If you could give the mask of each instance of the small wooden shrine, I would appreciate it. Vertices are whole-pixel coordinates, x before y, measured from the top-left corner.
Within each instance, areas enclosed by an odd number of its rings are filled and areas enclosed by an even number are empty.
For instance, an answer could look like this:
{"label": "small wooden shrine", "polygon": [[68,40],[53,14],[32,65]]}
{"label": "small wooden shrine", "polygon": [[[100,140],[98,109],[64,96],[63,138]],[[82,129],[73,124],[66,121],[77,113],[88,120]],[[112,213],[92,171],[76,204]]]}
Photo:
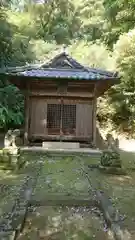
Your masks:
{"label": "small wooden shrine", "polygon": [[118,74],[93,68],[85,67],[83,66],[67,54],[63,52],[47,63],[36,66],[29,66],[6,72],[6,74],[10,82],[16,85],[25,95],[25,132],[24,136],[25,140],[25,144],[36,141],[69,141],[95,143],[96,139],[96,99],[100,96],[113,85],[119,82],[119,78]]}

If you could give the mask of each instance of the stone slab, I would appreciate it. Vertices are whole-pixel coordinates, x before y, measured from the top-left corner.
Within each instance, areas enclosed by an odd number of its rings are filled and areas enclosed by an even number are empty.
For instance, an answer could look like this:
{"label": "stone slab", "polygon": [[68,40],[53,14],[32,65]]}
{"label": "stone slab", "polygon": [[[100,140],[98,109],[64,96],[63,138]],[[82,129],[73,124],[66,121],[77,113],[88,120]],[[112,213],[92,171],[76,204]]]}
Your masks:
{"label": "stone slab", "polygon": [[42,147],[22,147],[21,146],[20,151],[25,153],[26,152],[37,153],[35,152],[40,153],[46,153],[44,154],[49,153],[62,154],[66,155],[64,154],[71,155],[69,154],[73,155],[71,154],[80,155],[84,155],[101,156],[99,155],[103,152],[101,150],[97,149],[86,148],[70,149],[53,149],[55,148],[46,149]]}
{"label": "stone slab", "polygon": [[80,148],[80,144],[76,142],[75,143],[73,142],[43,142],[42,145],[43,148],[46,149],[79,149]]}

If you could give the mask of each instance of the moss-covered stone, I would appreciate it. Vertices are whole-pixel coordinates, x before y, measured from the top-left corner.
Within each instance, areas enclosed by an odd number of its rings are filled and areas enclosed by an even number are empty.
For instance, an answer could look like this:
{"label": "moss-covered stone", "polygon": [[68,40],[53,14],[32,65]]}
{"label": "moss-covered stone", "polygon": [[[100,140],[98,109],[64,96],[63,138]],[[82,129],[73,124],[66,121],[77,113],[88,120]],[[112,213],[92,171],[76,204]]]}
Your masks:
{"label": "moss-covered stone", "polygon": [[8,164],[10,164],[11,160],[10,154],[7,148],[6,150],[4,147],[2,154],[2,162]]}
{"label": "moss-covered stone", "polygon": [[108,150],[106,150],[102,152],[101,157],[101,165],[105,167],[114,167],[121,168],[121,162],[120,155],[118,151]]}
{"label": "moss-covered stone", "polygon": [[3,148],[0,152],[0,162],[7,165],[8,166],[14,169],[17,169],[20,164],[19,162],[20,150],[19,148],[15,148],[11,147],[9,148]]}

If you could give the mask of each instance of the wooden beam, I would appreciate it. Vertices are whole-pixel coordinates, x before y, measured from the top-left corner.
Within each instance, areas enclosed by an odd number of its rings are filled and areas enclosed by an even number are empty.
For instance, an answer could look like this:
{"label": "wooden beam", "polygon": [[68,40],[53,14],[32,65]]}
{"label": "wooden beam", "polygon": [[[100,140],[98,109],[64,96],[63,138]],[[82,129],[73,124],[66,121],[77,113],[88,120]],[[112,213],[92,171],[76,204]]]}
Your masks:
{"label": "wooden beam", "polygon": [[74,92],[69,92],[61,94],[62,93],[58,93],[55,91],[49,91],[45,90],[47,91],[41,90],[37,91],[37,90],[34,91],[33,89],[30,94],[30,96],[40,96],[38,97],[42,96],[46,96],[44,97],[51,96],[58,97],[62,95],[62,96],[69,97],[74,97],[72,98],[76,97],[91,98],[95,97],[94,96],[94,94],[89,92],[80,92],[82,91]]}
{"label": "wooden beam", "polygon": [[[84,104],[89,104],[91,101],[92,103],[93,97],[82,97],[78,96],[80,97],[73,96],[75,97],[66,96],[62,96],[65,103],[66,104],[75,104],[79,103]],[[37,102],[39,98],[44,98],[44,102],[45,101],[49,104],[55,104],[60,103],[59,100],[60,100],[60,96],[39,96],[35,95],[37,96],[33,95],[35,96],[30,95],[30,98],[34,99],[33,98],[37,99]]]}
{"label": "wooden beam", "polygon": [[[52,80],[49,81],[41,79],[43,80],[38,80],[34,79],[36,80],[30,80],[30,89],[43,89],[43,88],[45,89],[49,87],[49,88],[53,88],[55,87],[57,88],[59,84],[58,83],[58,82],[53,80],[51,81]],[[65,82],[65,83],[67,86],[67,88],[79,88],[82,89],[80,88],[92,89],[90,90],[94,89],[95,83],[96,82],[87,81],[83,82],[85,81],[68,81],[70,82]]]}
{"label": "wooden beam", "polygon": [[108,89],[112,87],[115,83],[115,81],[111,80],[104,80],[103,82],[101,81],[97,82],[96,85],[96,91],[95,96],[99,97],[103,95],[107,90],[108,92]]}

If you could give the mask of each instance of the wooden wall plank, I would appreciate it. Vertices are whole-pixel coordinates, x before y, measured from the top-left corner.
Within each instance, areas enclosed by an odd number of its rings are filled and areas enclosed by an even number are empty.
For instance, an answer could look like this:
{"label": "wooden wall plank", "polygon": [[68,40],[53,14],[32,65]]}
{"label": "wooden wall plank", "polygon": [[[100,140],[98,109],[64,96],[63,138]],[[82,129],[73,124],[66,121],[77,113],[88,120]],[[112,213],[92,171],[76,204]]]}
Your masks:
{"label": "wooden wall plank", "polygon": [[77,123],[76,121],[76,135],[77,137],[81,136],[86,137],[91,137],[92,135],[92,107],[93,109],[92,103],[88,103],[90,104],[77,104],[76,119]]}
{"label": "wooden wall plank", "polygon": [[31,98],[31,107],[30,112],[31,112],[30,129],[30,135],[37,134],[37,135],[41,134],[43,135],[47,135],[47,105],[46,101],[42,98]]}

